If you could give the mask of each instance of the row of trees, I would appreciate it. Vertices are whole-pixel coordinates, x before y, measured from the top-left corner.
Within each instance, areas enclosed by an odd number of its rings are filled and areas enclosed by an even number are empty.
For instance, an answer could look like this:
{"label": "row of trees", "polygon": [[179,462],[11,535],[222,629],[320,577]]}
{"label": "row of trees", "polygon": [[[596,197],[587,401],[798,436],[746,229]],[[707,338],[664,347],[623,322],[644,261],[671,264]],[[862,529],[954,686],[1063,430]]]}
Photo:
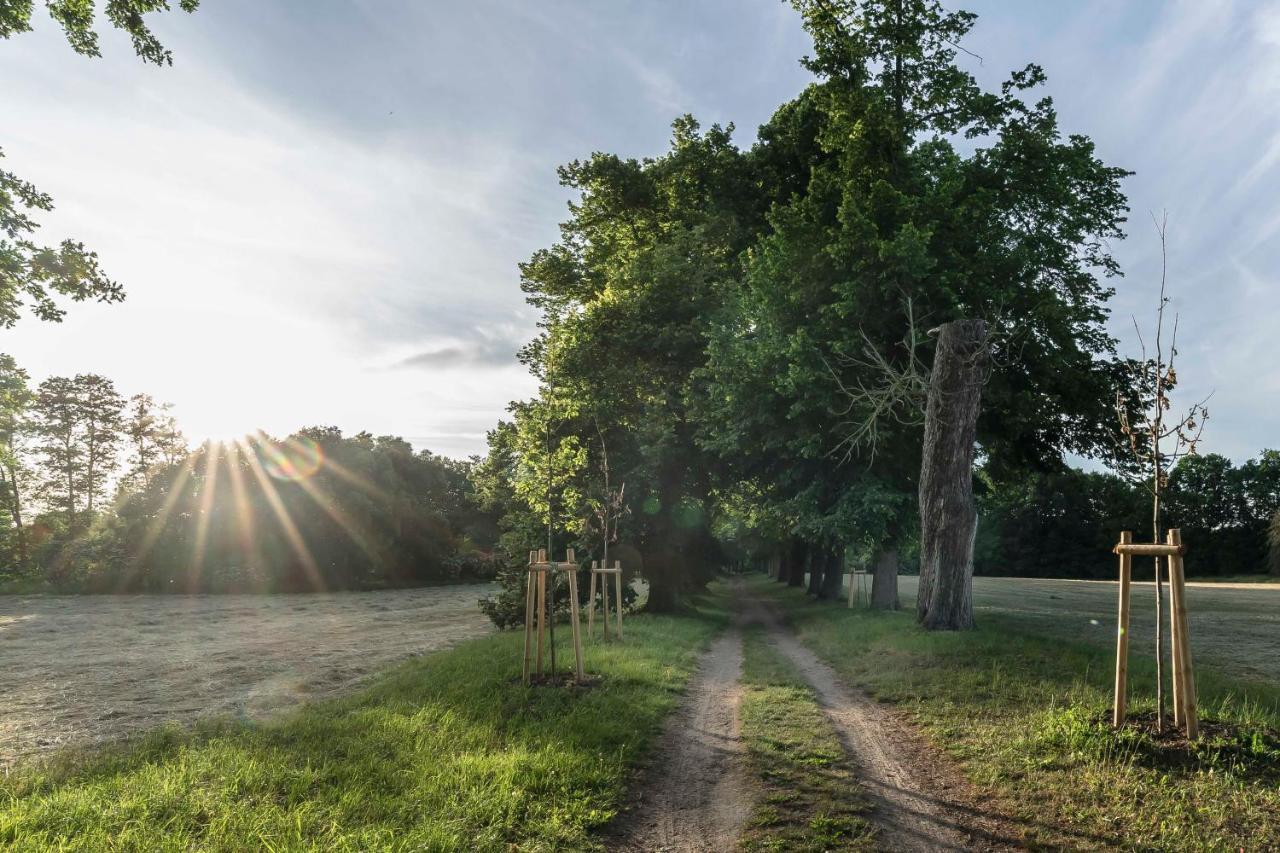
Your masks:
{"label": "row of trees", "polygon": [[470,465],[416,451],[400,438],[363,433],[347,438],[334,428],[307,428],[282,441],[260,435],[239,443],[207,443],[192,452],[168,409],[143,393],[125,398],[108,378],[94,374],[49,378],[35,386],[11,356],[0,354],[0,580],[64,590],[129,591],[252,591],[358,588],[491,576],[495,567],[481,545],[497,536],[493,521],[477,509],[471,497]]}
{"label": "row of trees", "polygon": [[[981,519],[976,550],[976,567],[979,574],[1017,576],[1115,578],[1115,561],[1109,552],[1120,529],[1142,532],[1150,525],[1151,498],[1144,488],[1117,474],[1066,469],[1058,472],[1029,474],[1021,479],[997,483],[979,475]],[[1171,472],[1164,498],[1166,524],[1181,528],[1188,548],[1187,570],[1194,576],[1253,574],[1267,568],[1280,575],[1280,452],[1268,449],[1240,466],[1217,454],[1184,457]],[[1149,571],[1148,561],[1136,561],[1135,569]]]}
{"label": "row of trees", "polygon": [[161,467],[175,465],[187,456],[187,443],[166,406],[157,404],[151,396],[141,393],[125,399],[110,379],[96,374],[80,374],[73,377],[52,376],[33,388],[28,374],[8,354],[0,354],[0,513],[0,561],[12,569],[25,569],[35,550],[37,557],[84,533],[110,504],[114,490],[144,487]]}
{"label": "row of trees", "polygon": [[549,494],[561,544],[600,549],[592,522],[601,504],[605,455],[615,482],[625,482],[625,538],[651,587],[649,606],[668,609],[718,561],[778,557],[782,578],[824,597],[837,594],[846,551],[877,567],[875,601],[896,607],[897,554],[916,545],[924,400],[935,341],[927,330],[964,317],[984,319],[985,382],[976,433],[983,469],[998,482],[1064,469],[1063,455],[1110,456],[1117,436],[1113,400],[1142,401],[1104,325],[1116,265],[1107,248],[1125,222],[1124,171],[1100,162],[1088,137],[1061,134],[1051,99],[1022,100],[1045,76],[1034,64],[1016,72],[996,91],[983,90],[957,60],[975,17],[929,0],[795,0],[815,47],[805,63],[817,80],[761,127],[751,149],[735,146],[731,127],[703,130],[691,116],[677,120],[668,152],[638,161],[600,152],[561,168],[561,182],[578,193],[558,241],[522,265],[522,287],[543,314],[540,335],[521,355],[542,386],[490,435],[490,453],[478,472],[479,490],[501,516],[514,555],[545,536]]}

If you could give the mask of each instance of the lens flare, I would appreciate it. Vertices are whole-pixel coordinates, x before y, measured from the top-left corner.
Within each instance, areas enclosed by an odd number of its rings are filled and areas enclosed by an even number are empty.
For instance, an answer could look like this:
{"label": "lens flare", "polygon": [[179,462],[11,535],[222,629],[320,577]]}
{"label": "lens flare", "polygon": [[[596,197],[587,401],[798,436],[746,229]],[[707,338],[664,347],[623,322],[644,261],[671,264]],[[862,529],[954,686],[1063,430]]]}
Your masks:
{"label": "lens flare", "polygon": [[264,469],[274,479],[289,482],[297,482],[308,479],[318,471],[323,463],[323,453],[319,445],[306,437],[290,439],[287,443],[265,442],[260,445]]}

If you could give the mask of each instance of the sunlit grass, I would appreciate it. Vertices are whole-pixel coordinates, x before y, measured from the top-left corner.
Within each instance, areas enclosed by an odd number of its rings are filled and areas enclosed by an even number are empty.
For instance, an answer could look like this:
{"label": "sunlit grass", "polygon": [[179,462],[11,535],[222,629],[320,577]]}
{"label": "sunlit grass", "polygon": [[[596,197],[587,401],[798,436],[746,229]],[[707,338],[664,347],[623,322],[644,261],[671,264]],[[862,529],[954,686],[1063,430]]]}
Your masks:
{"label": "sunlit grass", "polygon": [[521,632],[502,633],[400,666],[355,696],[311,706],[281,721],[263,725],[226,721],[205,724],[190,732],[168,730],[106,752],[65,754],[43,768],[23,770],[0,783],[0,845],[20,850],[507,850],[589,849],[596,845],[590,834],[613,816],[623,795],[630,770],[677,701],[703,647],[725,620],[722,600],[702,600],[699,612],[682,616],[629,618],[626,643],[587,644],[587,669],[605,676],[597,686],[578,691],[523,687],[519,682]]}

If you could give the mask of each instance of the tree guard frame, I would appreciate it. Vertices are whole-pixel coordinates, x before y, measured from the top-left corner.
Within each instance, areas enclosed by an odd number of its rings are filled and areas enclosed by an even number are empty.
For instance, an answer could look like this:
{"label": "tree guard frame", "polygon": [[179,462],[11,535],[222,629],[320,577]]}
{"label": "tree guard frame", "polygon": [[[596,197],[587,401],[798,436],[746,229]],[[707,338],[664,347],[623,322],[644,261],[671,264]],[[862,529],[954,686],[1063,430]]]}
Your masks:
{"label": "tree guard frame", "polygon": [[609,637],[609,581],[611,575],[614,581],[616,605],[616,639],[622,640],[623,599],[622,594],[622,568],[619,560],[615,560],[612,568],[601,566],[599,561],[592,561],[589,589],[588,606],[588,638],[594,639],[594,618],[596,607],[597,576],[598,575],[602,592],[603,618],[603,637],[606,641]]}
{"label": "tree guard frame", "polygon": [[543,659],[544,636],[547,626],[547,582],[549,578],[554,582],[553,572],[560,571],[567,573],[569,591],[570,619],[575,657],[575,677],[580,682],[584,680],[583,656],[580,629],[580,616],[578,604],[577,565],[573,548],[567,548],[565,562],[548,561],[546,550],[530,551],[526,587],[524,647],[522,679],[525,685],[531,684],[531,668],[540,677],[543,673]]}
{"label": "tree guard frame", "polygon": [[1113,713],[1112,724],[1118,728],[1124,724],[1127,708],[1127,687],[1132,557],[1149,556],[1167,560],[1171,605],[1169,609],[1172,657],[1174,725],[1178,727],[1184,726],[1188,740],[1197,739],[1199,732],[1195,679],[1190,646],[1184,563],[1185,548],[1182,543],[1180,529],[1168,529],[1165,543],[1133,543],[1131,531],[1123,531],[1113,552],[1119,556],[1119,587],[1117,643]]}

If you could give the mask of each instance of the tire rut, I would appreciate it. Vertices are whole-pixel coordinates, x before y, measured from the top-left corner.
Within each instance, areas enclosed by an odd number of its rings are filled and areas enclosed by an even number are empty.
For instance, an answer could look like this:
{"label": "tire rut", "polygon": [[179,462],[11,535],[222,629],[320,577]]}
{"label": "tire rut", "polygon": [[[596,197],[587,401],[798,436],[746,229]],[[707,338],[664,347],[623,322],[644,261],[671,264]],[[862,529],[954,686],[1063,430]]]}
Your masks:
{"label": "tire rut", "polygon": [[734,626],[715,641],[703,657],[680,709],[668,720],[650,764],[617,837],[608,849],[622,851],[724,851],[734,849],[753,808],[753,797],[746,766],[746,752],[740,737],[739,712],[743,655],[741,632]]}
{"label": "tire rut", "polygon": [[833,724],[846,751],[857,767],[860,781],[873,810],[872,818],[878,829],[876,845],[879,849],[897,851],[1003,850],[1022,849],[1001,816],[981,810],[966,782],[952,769],[934,747],[924,742],[898,714],[858,691],[843,686],[833,669],[816,657],[771,611],[758,601],[748,601],[748,620],[763,623],[775,648],[792,663],[818,696],[819,703]]}

